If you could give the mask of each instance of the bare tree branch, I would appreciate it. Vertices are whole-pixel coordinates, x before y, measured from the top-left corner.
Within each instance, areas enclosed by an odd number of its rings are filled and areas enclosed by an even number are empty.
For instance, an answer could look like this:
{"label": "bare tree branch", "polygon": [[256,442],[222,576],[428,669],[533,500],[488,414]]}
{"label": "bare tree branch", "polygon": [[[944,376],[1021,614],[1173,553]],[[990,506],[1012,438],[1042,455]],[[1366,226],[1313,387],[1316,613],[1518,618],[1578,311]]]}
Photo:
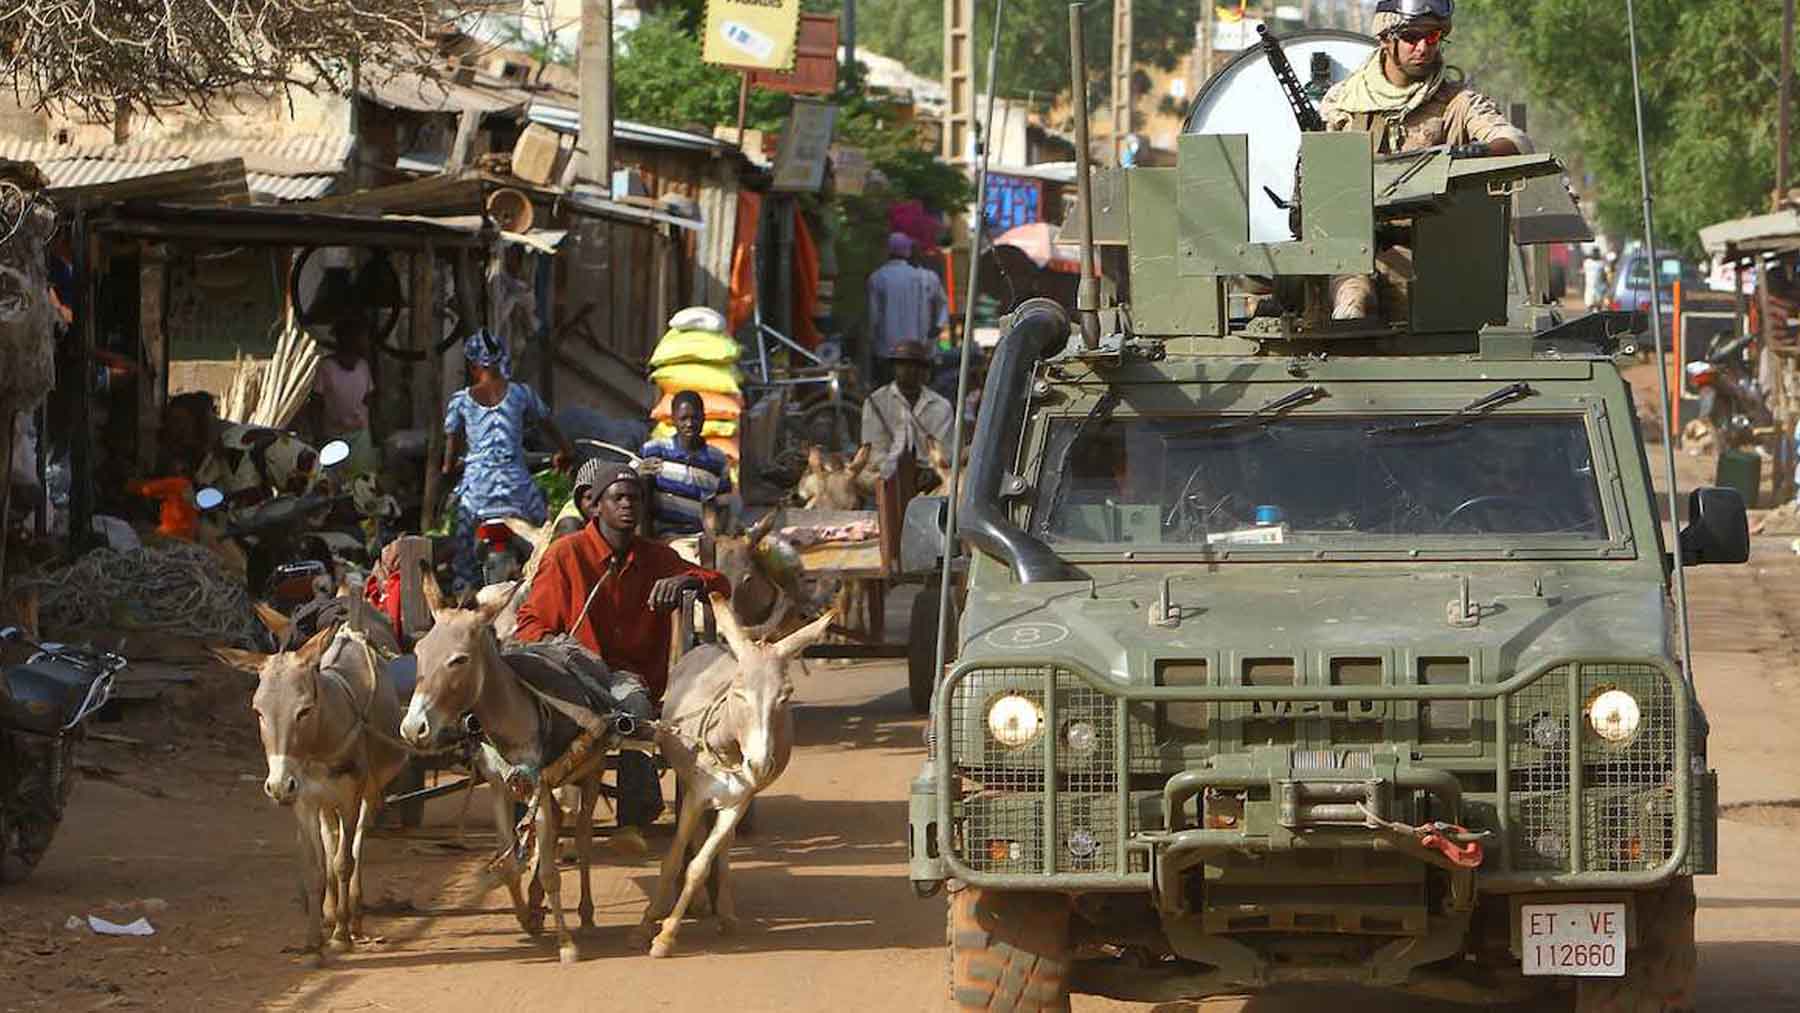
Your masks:
{"label": "bare tree branch", "polygon": [[158,109],[189,104],[204,110],[216,99],[248,92],[268,96],[290,89],[344,92],[350,86],[353,67],[359,62],[414,69],[431,63],[439,35],[463,16],[495,11],[499,0],[0,0],[0,85],[10,85],[21,99],[40,109],[76,110],[104,120],[124,108],[154,115]]}

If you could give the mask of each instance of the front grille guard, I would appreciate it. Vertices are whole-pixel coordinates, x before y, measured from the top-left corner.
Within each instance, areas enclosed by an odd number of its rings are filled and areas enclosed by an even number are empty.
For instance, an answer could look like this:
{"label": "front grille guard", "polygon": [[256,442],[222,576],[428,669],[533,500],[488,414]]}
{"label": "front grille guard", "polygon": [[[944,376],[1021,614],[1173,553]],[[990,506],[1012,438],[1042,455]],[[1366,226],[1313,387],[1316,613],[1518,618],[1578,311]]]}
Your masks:
{"label": "front grille guard", "polygon": [[[1200,852],[1249,846],[1220,831],[1190,830],[1188,839],[1160,832],[1134,832],[1130,783],[1131,705],[1183,702],[1223,704],[1382,701],[1452,701],[1495,702],[1492,745],[1498,837],[1505,842],[1497,868],[1485,867],[1477,874],[1482,889],[1497,892],[1586,887],[1620,889],[1658,885],[1682,870],[1688,860],[1693,828],[1694,784],[1690,730],[1692,703],[1688,684],[1665,665],[1643,659],[1594,659],[1544,664],[1492,685],[1280,686],[1213,685],[1204,687],[1123,685],[1092,675],[1070,659],[1049,655],[1009,658],[1003,667],[989,660],[959,664],[934,693],[932,719],[937,745],[932,761],[937,780],[935,829],[939,851],[952,877],[983,888],[1127,892],[1153,889],[1158,849]],[[1584,803],[1583,768],[1589,751],[1579,746],[1584,686],[1594,680],[1572,675],[1619,668],[1660,672],[1673,722],[1671,769],[1674,774],[1671,838],[1665,859],[1649,869],[1590,870],[1582,844],[1593,814]],[[1042,791],[1035,818],[1019,822],[1021,830],[1036,835],[1043,859],[1041,871],[997,873],[973,868],[956,848],[956,810],[962,788],[956,772],[958,688],[969,679],[1002,671],[1013,683],[1041,679],[1035,698],[1043,708],[1045,732],[1029,750],[1040,761],[1033,775]],[[1566,871],[1520,868],[1514,841],[1512,792],[1531,788],[1512,783],[1514,698],[1532,702],[1544,699],[1547,686],[1565,703],[1568,729],[1566,806],[1569,831]],[[1081,873],[1061,869],[1057,792],[1071,772],[1058,761],[1058,687],[1072,684],[1110,701],[1112,734],[1102,737],[1116,774],[1104,784],[1115,810],[1105,848],[1111,868]]]}

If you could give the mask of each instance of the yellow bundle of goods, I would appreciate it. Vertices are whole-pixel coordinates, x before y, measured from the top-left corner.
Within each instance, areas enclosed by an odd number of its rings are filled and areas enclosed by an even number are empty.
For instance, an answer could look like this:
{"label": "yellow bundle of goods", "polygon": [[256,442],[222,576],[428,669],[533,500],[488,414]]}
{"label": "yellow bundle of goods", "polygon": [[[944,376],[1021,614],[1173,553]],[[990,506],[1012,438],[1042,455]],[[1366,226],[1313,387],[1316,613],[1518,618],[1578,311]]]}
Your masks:
{"label": "yellow bundle of goods", "polygon": [[663,392],[670,393],[682,390],[692,390],[703,393],[710,392],[737,396],[741,394],[736,367],[697,363],[680,363],[660,367],[651,372],[651,378]]}
{"label": "yellow bundle of goods", "polygon": [[657,367],[687,363],[700,363],[727,366],[736,365],[740,355],[740,348],[737,342],[729,336],[712,332],[693,330],[669,330],[660,340],[650,359],[650,366]]}
{"label": "yellow bundle of goods", "polygon": [[[699,393],[702,399],[705,419],[719,421],[736,421],[743,412],[742,397],[708,391]],[[663,395],[651,412],[652,419],[659,421],[667,421],[673,418],[673,402],[674,391],[667,391]]]}
{"label": "yellow bundle of goods", "polygon": [[[738,430],[738,422],[734,420],[710,420],[703,423],[702,437],[736,437]],[[675,428],[672,422],[660,420],[652,430],[651,435],[652,439],[672,438],[675,434]]]}

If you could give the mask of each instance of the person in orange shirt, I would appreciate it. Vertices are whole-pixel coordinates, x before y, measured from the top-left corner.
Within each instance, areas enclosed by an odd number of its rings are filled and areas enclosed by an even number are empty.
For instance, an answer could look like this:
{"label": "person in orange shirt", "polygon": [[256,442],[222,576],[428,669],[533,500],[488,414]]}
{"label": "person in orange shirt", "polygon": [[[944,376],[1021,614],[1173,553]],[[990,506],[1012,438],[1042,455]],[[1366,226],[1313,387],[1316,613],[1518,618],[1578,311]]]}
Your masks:
{"label": "person in orange shirt", "polygon": [[[673,613],[687,590],[729,596],[730,584],[722,574],[688,563],[667,546],[636,534],[645,499],[642,481],[634,469],[622,463],[602,466],[592,480],[599,499],[593,518],[581,531],[550,544],[519,610],[515,640],[529,643],[567,635],[606,661],[614,683],[607,688],[621,712],[648,718],[660,703],[667,684]],[[650,759],[641,753],[627,750],[619,757],[620,794],[619,821],[622,828],[640,828],[652,823],[663,807]]]}

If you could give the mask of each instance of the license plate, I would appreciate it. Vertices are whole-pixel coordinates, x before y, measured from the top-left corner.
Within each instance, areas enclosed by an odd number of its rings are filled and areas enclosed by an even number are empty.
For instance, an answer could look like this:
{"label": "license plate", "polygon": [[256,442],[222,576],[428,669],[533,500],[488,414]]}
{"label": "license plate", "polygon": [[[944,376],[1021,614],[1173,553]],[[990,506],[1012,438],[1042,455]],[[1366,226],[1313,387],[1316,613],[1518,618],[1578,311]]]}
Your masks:
{"label": "license plate", "polygon": [[1625,904],[1566,904],[1562,905],[1527,905],[1521,908],[1522,973],[1529,976],[1620,977],[1625,973],[1626,934]]}

